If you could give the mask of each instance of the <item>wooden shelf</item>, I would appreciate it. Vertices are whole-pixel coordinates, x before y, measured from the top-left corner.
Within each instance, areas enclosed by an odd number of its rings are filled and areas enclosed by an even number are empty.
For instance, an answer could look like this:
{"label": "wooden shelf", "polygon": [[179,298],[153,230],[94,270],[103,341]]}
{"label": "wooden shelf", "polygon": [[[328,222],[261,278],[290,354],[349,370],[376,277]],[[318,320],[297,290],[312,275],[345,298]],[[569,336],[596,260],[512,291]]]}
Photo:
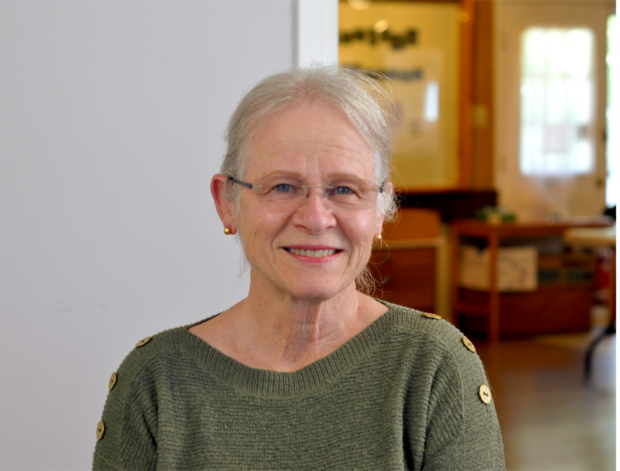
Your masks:
{"label": "wooden shelf", "polygon": [[[461,328],[482,331],[492,343],[498,341],[501,334],[530,335],[546,333],[583,331],[589,329],[589,307],[591,303],[590,287],[584,284],[541,285],[533,292],[500,293],[498,289],[498,255],[502,239],[537,239],[562,236],[566,230],[577,227],[610,227],[613,221],[604,217],[592,217],[590,218],[577,218],[555,222],[539,222],[491,224],[476,220],[458,220],[451,225],[451,282],[453,319]],[[488,291],[466,290],[459,286],[458,274],[461,238],[482,238],[490,252],[489,261],[490,286]]]}

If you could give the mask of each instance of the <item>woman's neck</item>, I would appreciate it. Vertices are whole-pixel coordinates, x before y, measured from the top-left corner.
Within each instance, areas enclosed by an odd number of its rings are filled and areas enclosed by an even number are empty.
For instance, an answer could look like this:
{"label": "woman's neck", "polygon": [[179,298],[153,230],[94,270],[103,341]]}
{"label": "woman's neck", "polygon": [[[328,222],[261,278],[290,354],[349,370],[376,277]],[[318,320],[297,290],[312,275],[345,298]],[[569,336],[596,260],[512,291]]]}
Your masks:
{"label": "woman's neck", "polygon": [[355,290],[356,286],[352,285],[328,300],[302,299],[285,296],[279,296],[269,293],[259,287],[255,289],[251,288],[248,297],[243,304],[243,310],[241,314],[243,325],[247,326],[246,335],[251,338],[256,350],[272,360],[277,369],[283,368],[285,371],[300,365],[304,366],[330,353],[356,334],[361,323],[360,302],[361,294]]}
{"label": "woman's neck", "polygon": [[218,350],[250,367],[285,372],[296,371],[331,353],[367,327],[388,310],[385,306],[358,292],[353,284],[328,300],[309,300],[277,295],[252,282],[248,297],[221,315],[190,330]]}

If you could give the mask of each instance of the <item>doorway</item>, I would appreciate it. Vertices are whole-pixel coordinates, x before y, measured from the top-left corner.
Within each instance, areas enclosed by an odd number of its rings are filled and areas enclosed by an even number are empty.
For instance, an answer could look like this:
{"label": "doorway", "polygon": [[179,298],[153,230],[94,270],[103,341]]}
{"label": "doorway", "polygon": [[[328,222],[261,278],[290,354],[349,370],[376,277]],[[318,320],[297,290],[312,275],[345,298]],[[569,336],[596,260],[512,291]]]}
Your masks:
{"label": "doorway", "polygon": [[607,167],[606,151],[607,39],[607,24],[609,16],[614,13],[615,3],[609,0],[562,0],[546,1],[502,0],[497,2],[496,15],[496,157],[496,179],[501,205],[515,212],[521,220],[550,218],[561,219],[566,217],[601,214],[605,208]]}

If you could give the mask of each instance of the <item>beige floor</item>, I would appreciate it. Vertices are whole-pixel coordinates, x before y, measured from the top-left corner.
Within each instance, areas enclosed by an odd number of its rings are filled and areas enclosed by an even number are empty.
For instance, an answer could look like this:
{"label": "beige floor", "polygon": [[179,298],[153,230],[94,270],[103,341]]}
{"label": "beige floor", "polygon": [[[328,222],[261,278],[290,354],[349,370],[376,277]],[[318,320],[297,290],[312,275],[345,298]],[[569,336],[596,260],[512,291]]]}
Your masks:
{"label": "beige floor", "polygon": [[509,471],[581,470],[585,471],[614,470],[616,461],[615,402],[616,389],[615,382],[616,349],[615,336],[608,336],[597,348],[590,382],[584,382],[583,373],[584,353],[590,338],[589,334],[548,336],[530,339],[503,341],[496,345],[490,345],[482,341],[473,340],[487,369],[504,439],[507,467]]}

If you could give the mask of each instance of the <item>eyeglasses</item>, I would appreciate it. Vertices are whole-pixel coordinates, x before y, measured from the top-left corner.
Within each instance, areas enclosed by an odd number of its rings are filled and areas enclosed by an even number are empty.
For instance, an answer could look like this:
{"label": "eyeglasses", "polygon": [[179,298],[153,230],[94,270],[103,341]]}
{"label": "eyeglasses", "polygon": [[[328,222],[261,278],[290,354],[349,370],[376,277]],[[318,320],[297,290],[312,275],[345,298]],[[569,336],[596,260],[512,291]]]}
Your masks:
{"label": "eyeglasses", "polygon": [[361,210],[368,209],[375,205],[378,193],[382,193],[385,189],[383,184],[378,188],[371,182],[353,177],[347,177],[333,181],[328,185],[304,185],[292,178],[278,176],[266,178],[257,184],[253,184],[241,181],[231,176],[227,176],[228,180],[251,190],[262,203],[277,211],[293,211],[301,207],[310,195],[310,190],[314,188],[323,189],[323,197],[335,207],[345,210]]}

